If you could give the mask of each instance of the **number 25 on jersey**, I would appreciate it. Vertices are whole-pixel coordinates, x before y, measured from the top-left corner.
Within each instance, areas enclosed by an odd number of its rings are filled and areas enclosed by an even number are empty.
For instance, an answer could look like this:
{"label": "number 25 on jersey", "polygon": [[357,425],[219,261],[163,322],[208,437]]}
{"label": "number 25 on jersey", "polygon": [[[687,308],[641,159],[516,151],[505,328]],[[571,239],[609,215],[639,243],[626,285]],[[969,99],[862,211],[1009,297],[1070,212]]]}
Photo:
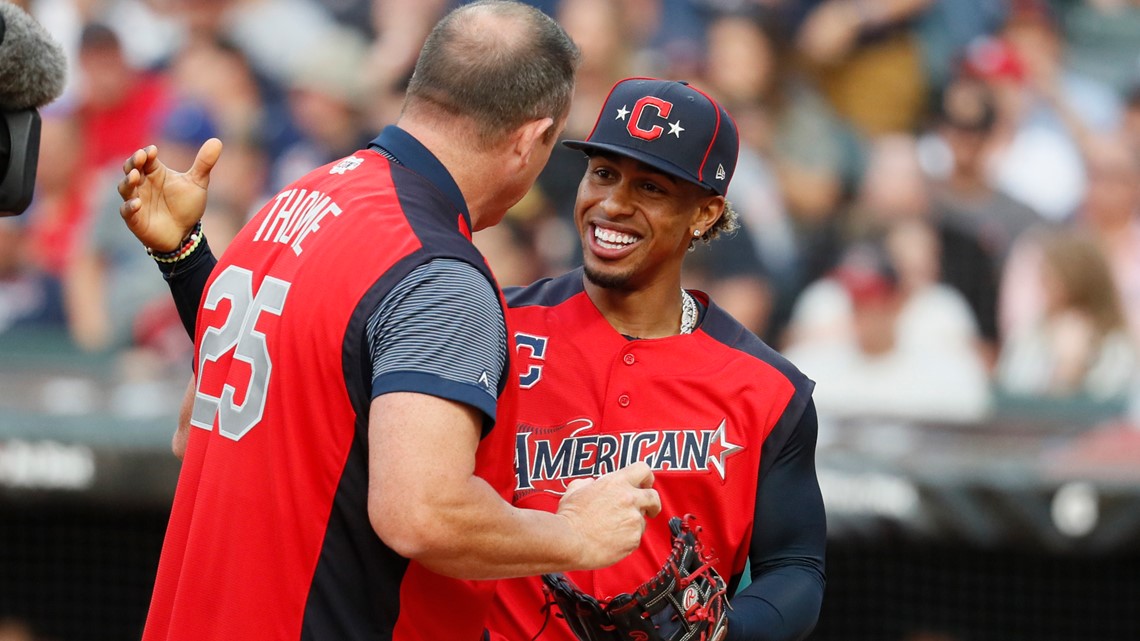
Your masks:
{"label": "number 25 on jersey", "polygon": [[[230,300],[230,309],[220,327],[210,326],[205,329],[199,350],[197,368],[197,386],[190,424],[211,431],[216,416],[220,434],[235,441],[240,439],[262,419],[273,366],[264,334],[255,328],[264,313],[280,316],[290,287],[289,282],[266,276],[255,293],[252,272],[236,266],[228,266],[214,281],[205,296],[204,309],[214,311],[223,300]],[[217,396],[205,390],[206,369],[232,351],[232,360],[244,363],[245,367],[229,366],[221,393]]]}

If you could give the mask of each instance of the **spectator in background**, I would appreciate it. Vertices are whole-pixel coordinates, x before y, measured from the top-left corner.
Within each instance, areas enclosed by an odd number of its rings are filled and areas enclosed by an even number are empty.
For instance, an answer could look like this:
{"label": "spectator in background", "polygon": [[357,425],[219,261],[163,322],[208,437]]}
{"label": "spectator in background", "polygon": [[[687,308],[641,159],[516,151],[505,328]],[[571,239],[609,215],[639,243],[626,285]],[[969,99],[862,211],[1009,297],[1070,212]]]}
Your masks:
{"label": "spectator in background", "polygon": [[367,43],[352,31],[342,30],[336,33],[329,33],[294,70],[289,82],[288,102],[292,118],[301,134],[301,139],[286,149],[274,167],[270,187],[273,191],[291,182],[311,169],[350,154],[355,150],[364,147],[370,138],[364,117],[363,102],[367,97],[367,87],[360,73],[368,54]]}
{"label": "spectator in background", "polygon": [[50,277],[32,264],[27,255],[28,236],[26,219],[19,217],[0,217],[0,334],[20,327],[61,328],[65,325],[59,281]]}
{"label": "spectator in background", "polygon": [[997,324],[998,272],[994,259],[974,236],[948,221],[936,217],[929,183],[919,161],[916,141],[911,136],[893,135],[876,140],[870,148],[867,171],[846,220],[846,238],[851,242],[880,235],[900,221],[915,220],[929,224],[937,234],[938,260],[935,278],[957,290],[968,303],[981,339],[980,348],[988,364],[996,357],[998,339]]}
{"label": "spectator in background", "polygon": [[[318,4],[309,0],[262,0],[238,2],[227,0],[176,0],[182,4],[194,7],[201,5],[218,5],[216,21],[207,33],[220,34],[239,42],[255,67],[277,83],[287,86],[297,71],[315,56],[320,56],[330,41],[342,34],[358,41],[364,38],[358,29],[346,29],[337,24],[330,14]],[[359,74],[363,69],[363,61],[354,70]],[[330,73],[346,73],[337,69],[329,68]]]}
{"label": "spectator in background", "polygon": [[1108,137],[1093,137],[1087,146],[1087,160],[1089,184],[1085,200],[1079,212],[1078,221],[1091,231],[1108,263],[1134,340],[1140,345],[1140,157],[1121,136]]}
{"label": "spectator in background", "polygon": [[1001,390],[1014,396],[1090,399],[1105,402],[1123,402],[1129,392],[1137,362],[1136,348],[1128,333],[1123,311],[1110,269],[1096,241],[1084,234],[1069,230],[1048,230],[1027,238],[1040,261],[1039,282],[1044,304],[1039,314],[1024,324],[1013,328],[1005,338],[999,362],[997,381]]}
{"label": "spectator in background", "polygon": [[972,78],[959,76],[943,92],[935,128],[925,142],[934,147],[926,164],[933,165],[932,197],[935,217],[943,223],[975,238],[994,260],[999,271],[1017,236],[1041,221],[1040,216],[1030,208],[991,187],[987,173],[987,166],[997,115],[994,97],[988,86]]}
{"label": "spectator in background", "polygon": [[796,48],[828,98],[842,116],[852,122],[857,130],[868,136],[912,130],[920,121],[925,111],[929,89],[920,42],[915,29],[916,22],[935,0],[825,0],[793,3],[794,11],[806,11],[794,29]]}
{"label": "spectator in background", "polygon": [[108,26],[95,22],[85,26],[80,37],[79,60],[80,92],[77,116],[83,130],[82,165],[85,171],[99,172],[109,166],[118,166],[122,159],[153,138],[169,105],[169,89],[163,76],[135,68],[126,58],[119,36]]}
{"label": "spectator in background", "polygon": [[[1123,136],[1090,136],[1085,144],[1089,181],[1084,200],[1074,221],[1062,229],[1087,232],[1097,242],[1102,260],[1106,260],[1133,339],[1140,344],[1140,219],[1140,157],[1133,153]],[[1039,241],[1031,239],[1015,245],[1002,275],[1000,310],[1001,332],[1006,335],[1030,325],[1045,313],[1047,303],[1041,283],[1043,266]]]}
{"label": "spectator in background", "polygon": [[1124,97],[1140,77],[1140,0],[1078,0],[1071,3],[1064,15],[1063,34],[1068,46],[1067,63],[1072,70],[1112,88],[1119,96]]}
{"label": "spectator in background", "polygon": [[31,261],[51,275],[63,281],[90,220],[91,198],[98,174],[110,166],[118,166],[122,158],[151,138],[166,108],[168,95],[163,78],[136,70],[126,59],[119,38],[108,26],[91,22],[83,28],[79,44],[77,97],[74,104],[54,105],[43,114],[35,198],[27,214],[30,220]]}
{"label": "spectator in background", "polygon": [[1111,88],[1065,68],[1066,45],[1056,16],[1046,0],[1016,0],[1012,5],[1010,17],[997,38],[980,41],[971,46],[966,61],[967,71],[988,82],[997,97],[998,121],[993,158],[992,178],[997,188],[1030,207],[1050,221],[1064,221],[1071,217],[1083,198],[1086,179],[1081,148],[1088,133],[1117,131],[1121,118],[1121,101]]}
{"label": "spectator in background", "polygon": [[808,287],[797,304],[790,327],[790,341],[783,353],[800,369],[817,380],[816,396],[821,419],[890,418],[920,421],[974,422],[983,418],[989,409],[988,375],[976,348],[977,332],[966,303],[954,289],[936,282],[938,237],[925,221],[913,219],[894,222],[881,242],[856,243],[846,253],[835,272]]}
{"label": "spectator in background", "polygon": [[86,138],[76,116],[69,111],[50,108],[43,111],[34,198],[25,215],[28,221],[28,259],[32,265],[60,282],[74,253],[76,243],[87,217],[88,175],[82,165],[82,149],[86,144]]}
{"label": "spectator in background", "polygon": [[1009,0],[950,0],[934,2],[918,19],[917,30],[924,55],[924,65],[929,85],[934,95],[942,88],[951,83],[959,71],[962,56],[969,44],[978,38],[997,32],[1005,21],[1009,11]]}
{"label": "spectator in background", "polygon": [[[833,227],[845,186],[859,165],[859,143],[849,125],[841,121],[815,87],[794,68],[792,45],[781,33],[778,13],[750,8],[718,13],[710,20],[704,76],[712,94],[731,108],[741,133],[741,150],[737,171],[741,179],[734,182],[728,195],[741,217],[740,233],[752,244],[728,255],[739,240],[732,239],[713,254],[715,274],[730,277],[717,297],[723,305],[741,301],[732,312],[761,335],[776,343],[798,294],[806,284],[830,268],[833,256],[825,266],[816,263],[827,251],[816,251],[832,240]],[[703,245],[685,266],[689,273],[706,261]],[[768,309],[768,318],[755,326],[746,320],[763,314]],[[736,276],[753,272],[752,281]]]}
{"label": "spectator in background", "polygon": [[[412,71],[419,48],[432,27],[452,2],[451,0],[357,0],[356,4],[368,4],[370,17],[368,26],[373,34],[364,74],[369,78],[368,85],[374,97],[388,98],[390,94],[401,93]],[[376,129],[395,120],[373,115],[370,119],[370,125]],[[326,0],[325,5],[339,4],[334,1]]]}

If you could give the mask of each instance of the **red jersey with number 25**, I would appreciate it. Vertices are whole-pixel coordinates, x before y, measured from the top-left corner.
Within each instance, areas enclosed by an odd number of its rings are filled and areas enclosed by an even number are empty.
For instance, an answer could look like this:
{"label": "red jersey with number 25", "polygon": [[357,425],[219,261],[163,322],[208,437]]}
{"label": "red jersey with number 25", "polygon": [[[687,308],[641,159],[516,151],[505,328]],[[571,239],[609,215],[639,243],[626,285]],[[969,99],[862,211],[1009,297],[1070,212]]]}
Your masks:
{"label": "red jersey with number 25", "polygon": [[[514,500],[517,506],[554,511],[568,483],[576,478],[595,477],[640,460],[650,464],[662,504],[661,516],[649,520],[640,548],[621,562],[604,570],[567,573],[582,589],[600,598],[631,591],[658,571],[671,549],[668,516],[694,513],[703,529],[701,537],[719,559],[715,567],[726,579],[744,572],[754,524],[761,446],[786,412],[798,419],[808,400],[813,383],[699,292],[692,292],[709,307],[700,326],[693,334],[635,341],[618,334],[585,295],[580,270],[507,293],[509,317],[515,336],[521,387],[515,443],[516,469]],[[545,614],[541,580],[535,577],[500,581],[488,626],[493,639],[530,640],[546,622],[542,641],[576,641],[563,620]]]}
{"label": "red jersey with number 25", "polygon": [[[314,171],[273,198],[238,235],[211,274],[197,320],[197,389],[189,438],[144,635],[145,641],[304,639],[431,641],[480,638],[493,582],[462,582],[439,576],[397,555],[376,536],[368,518],[368,415],[371,398],[371,360],[364,326],[371,311],[390,289],[416,267],[436,257],[458,258],[476,266],[495,285],[483,258],[472,245],[464,217],[427,179],[370,151],[360,152]],[[477,472],[508,497],[511,486],[510,421],[482,440]],[[497,408],[501,417],[512,416],[515,386],[506,383]],[[448,603],[447,617],[440,617],[437,603]]]}

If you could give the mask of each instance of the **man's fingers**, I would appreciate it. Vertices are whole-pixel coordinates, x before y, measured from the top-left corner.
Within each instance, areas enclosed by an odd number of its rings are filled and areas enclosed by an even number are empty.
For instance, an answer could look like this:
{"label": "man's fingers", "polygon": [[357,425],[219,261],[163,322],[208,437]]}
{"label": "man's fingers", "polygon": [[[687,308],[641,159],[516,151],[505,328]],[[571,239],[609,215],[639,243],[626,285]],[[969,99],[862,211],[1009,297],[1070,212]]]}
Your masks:
{"label": "man's fingers", "polygon": [[639,461],[630,465],[611,473],[637,487],[644,488],[652,487],[654,478],[651,467],[643,461]]}
{"label": "man's fingers", "polygon": [[138,149],[129,156],[128,156],[123,165],[123,172],[126,174],[135,169],[141,168],[147,162],[147,153],[145,149]]}
{"label": "man's fingers", "polygon": [[594,479],[581,478],[571,481],[567,486],[563,496],[569,495],[591,484]]}
{"label": "man's fingers", "polygon": [[156,145],[150,145],[139,151],[143,154],[139,163],[140,171],[144,173],[149,174],[155,171],[159,168],[160,164],[158,160],[158,149]]}
{"label": "man's fingers", "polygon": [[117,189],[120,197],[125,201],[132,197],[138,185],[140,175],[137,169],[132,169],[118,182]]}
{"label": "man's fingers", "polygon": [[120,207],[120,215],[125,221],[129,221],[139,209],[141,203],[139,199],[136,198],[125,201]]}
{"label": "man's fingers", "polygon": [[640,494],[640,510],[644,516],[651,518],[656,517],[660,512],[662,508],[659,495],[657,491],[652,489],[645,489]]}
{"label": "man's fingers", "polygon": [[204,188],[208,185],[210,173],[217,162],[221,154],[223,146],[221,141],[217,138],[211,138],[202,144],[197,154],[193,164],[188,172],[189,178],[199,185]]}

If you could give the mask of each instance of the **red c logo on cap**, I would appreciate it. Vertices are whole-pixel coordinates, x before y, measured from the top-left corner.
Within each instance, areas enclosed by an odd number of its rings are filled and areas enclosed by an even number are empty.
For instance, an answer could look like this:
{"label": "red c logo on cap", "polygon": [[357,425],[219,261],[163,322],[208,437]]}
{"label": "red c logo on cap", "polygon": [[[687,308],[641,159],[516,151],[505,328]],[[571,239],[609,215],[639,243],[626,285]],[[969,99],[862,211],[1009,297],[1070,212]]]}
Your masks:
{"label": "red c logo on cap", "polygon": [[669,115],[673,106],[672,103],[663,100],[654,96],[644,96],[636,102],[627,125],[627,130],[630,135],[648,141],[654,140],[660,137],[665,129],[659,125],[654,125],[648,129],[643,129],[639,124],[643,111],[648,107],[655,107],[660,118],[666,119]]}

